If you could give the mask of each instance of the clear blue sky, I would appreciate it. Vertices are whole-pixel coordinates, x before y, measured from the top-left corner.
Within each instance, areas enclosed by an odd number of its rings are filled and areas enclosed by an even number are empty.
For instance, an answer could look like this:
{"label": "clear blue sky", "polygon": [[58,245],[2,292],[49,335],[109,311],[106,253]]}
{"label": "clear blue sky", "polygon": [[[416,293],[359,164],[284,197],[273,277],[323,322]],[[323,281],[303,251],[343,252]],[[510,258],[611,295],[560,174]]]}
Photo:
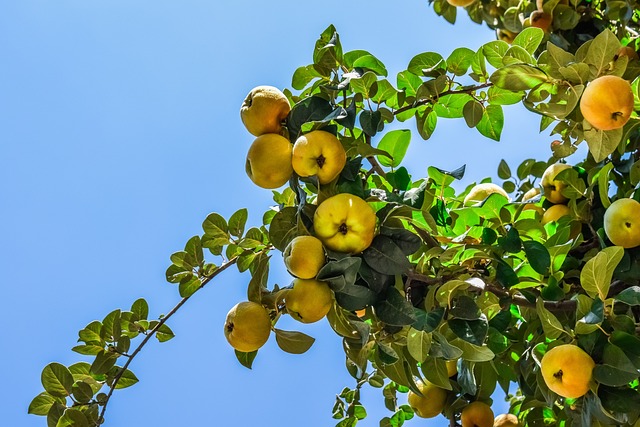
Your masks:
{"label": "clear blue sky", "polygon": [[[312,47],[320,32],[333,23],[338,29],[345,50],[368,49],[386,64],[393,80],[415,54],[430,50],[447,54],[461,45],[474,49],[493,38],[492,31],[461,18],[461,25],[452,26],[436,16],[424,0],[348,2],[253,1],[217,2],[210,0],[70,1],[21,0],[0,2],[0,242],[2,353],[0,368],[0,424],[8,426],[45,426],[46,419],[25,414],[30,400],[41,391],[40,370],[54,360],[68,365],[84,358],[72,352],[79,328],[117,308],[128,308],[137,297],[147,298],[154,316],[167,312],[179,299],[176,288],[163,280],[170,254],[181,249],[188,238],[201,232],[200,224],[209,212],[218,212],[227,217],[238,208],[249,207],[251,225],[259,225],[262,213],[272,204],[270,192],[256,188],[244,174],[244,159],[252,139],[239,120],[239,107],[249,89],[262,83],[287,88],[294,69],[311,62]],[[334,396],[353,381],[346,372],[340,339],[332,333],[326,321],[302,326],[286,318],[280,328],[302,330],[318,339],[306,355],[294,356],[281,352],[272,338],[261,351],[252,371],[239,366],[221,331],[228,308],[245,298],[248,273],[226,272],[185,306],[169,323],[178,337],[166,344],[151,343],[131,366],[141,381],[135,387],[117,392],[107,412],[107,426],[237,425],[330,427]],[[515,164],[528,157],[547,158],[550,137],[537,135],[538,120],[516,108],[507,109],[507,126],[500,144],[486,139],[460,121],[441,120],[433,140],[424,143],[416,134],[407,157],[411,174],[424,177],[428,164],[450,170],[468,164],[464,185],[494,174],[501,156]],[[377,427],[379,418],[387,415],[379,389],[363,393],[370,417],[360,425]],[[291,279],[277,261],[269,284],[286,284]],[[442,416],[431,423],[414,421],[412,425],[443,425]]]}

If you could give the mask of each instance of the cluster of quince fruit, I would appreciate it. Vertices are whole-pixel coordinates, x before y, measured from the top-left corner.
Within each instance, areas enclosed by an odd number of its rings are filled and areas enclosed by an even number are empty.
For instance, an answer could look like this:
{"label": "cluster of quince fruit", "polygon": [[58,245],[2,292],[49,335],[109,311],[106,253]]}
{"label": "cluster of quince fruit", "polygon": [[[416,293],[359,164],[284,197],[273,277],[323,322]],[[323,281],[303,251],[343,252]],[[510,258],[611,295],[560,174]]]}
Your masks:
{"label": "cluster of quince fruit", "polygon": [[[319,185],[328,184],[337,179],[346,164],[347,158],[346,152],[340,140],[332,133],[321,130],[314,130],[296,137],[293,143],[288,138],[288,131],[284,125],[291,110],[289,102],[283,92],[273,86],[258,86],[249,93],[241,107],[241,118],[247,130],[256,137],[249,149],[246,160],[246,173],[257,186],[268,189],[278,188],[286,184],[294,174],[301,178],[315,177]],[[357,196],[346,193],[339,193],[321,201],[315,210],[313,221],[313,235],[299,235],[292,239],[283,252],[285,266],[294,278],[291,286],[278,292],[278,300],[282,299],[287,313],[300,322],[307,323],[316,322],[326,316],[333,304],[334,297],[328,283],[315,279],[326,262],[325,249],[346,254],[357,254],[366,249],[372,242],[375,235],[377,220],[374,210],[366,201]],[[265,344],[271,331],[272,321],[269,309],[257,303],[246,301],[238,304],[229,312],[225,325],[225,335],[230,344],[238,351],[253,352]]]}
{"label": "cluster of quince fruit", "polygon": [[[455,397],[452,393],[447,390],[429,382],[421,382],[417,384],[421,395],[409,390],[408,397],[408,403],[412,408],[416,416],[423,418],[434,418],[444,411],[449,401]],[[460,411],[460,420],[462,427],[516,427],[520,425],[517,416],[513,414],[501,414],[494,418],[494,413],[490,405],[482,401],[478,400],[469,403]],[[446,364],[448,377],[452,377],[457,375],[457,360],[448,360]]]}

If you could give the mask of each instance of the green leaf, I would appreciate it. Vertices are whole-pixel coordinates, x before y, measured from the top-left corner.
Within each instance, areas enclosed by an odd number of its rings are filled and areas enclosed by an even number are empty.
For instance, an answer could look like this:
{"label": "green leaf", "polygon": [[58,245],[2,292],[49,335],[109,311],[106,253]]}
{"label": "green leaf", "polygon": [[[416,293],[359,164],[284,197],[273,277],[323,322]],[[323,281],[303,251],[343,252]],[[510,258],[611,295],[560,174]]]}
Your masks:
{"label": "green leaf", "polygon": [[301,90],[305,88],[305,86],[313,80],[322,76],[315,70],[314,65],[308,65],[306,66],[302,66],[296,69],[292,77],[292,87],[297,90]]}
{"label": "green leaf", "polygon": [[145,299],[141,298],[133,302],[131,310],[137,318],[136,320],[147,320],[149,312],[149,308],[148,304]]}
{"label": "green leaf", "polygon": [[352,65],[353,68],[362,68],[373,71],[375,74],[386,77],[388,74],[386,68],[383,63],[374,56],[370,54],[366,54],[357,58]]}
{"label": "green leaf", "polygon": [[228,239],[228,226],[225,218],[220,215],[216,213],[210,213],[204,221],[202,225],[204,232],[208,235],[212,237],[220,237]]}
{"label": "green leaf", "polygon": [[374,86],[377,81],[376,74],[370,71],[368,71],[357,77],[355,77],[350,80],[350,87],[353,92],[362,94],[365,99],[369,99],[374,95],[376,91]]}
{"label": "green leaf", "polygon": [[423,81],[417,76],[415,74],[408,71],[403,71],[397,74],[397,86],[399,90],[404,90],[407,96],[411,97],[415,97],[418,89],[422,85]]}
{"label": "green leaf", "polygon": [[489,80],[498,87],[516,92],[517,91],[529,90],[549,81],[547,74],[542,70],[533,66],[525,64],[511,64],[498,69],[491,75]]}
{"label": "green leaf", "polygon": [[393,275],[405,273],[409,269],[410,264],[407,258],[400,248],[397,246],[391,238],[383,235],[377,235],[374,239],[372,243],[363,253],[363,260],[374,270],[384,274]]}
{"label": "green leaf", "polygon": [[507,252],[513,253],[517,253],[521,251],[522,245],[522,240],[520,239],[518,230],[514,227],[510,227],[508,230],[506,235],[498,238],[498,244],[501,248]]}
{"label": "green leaf", "polygon": [[621,46],[620,42],[615,34],[610,29],[605,29],[593,39],[589,46],[584,62],[585,62],[591,66],[591,76],[594,78],[602,74],[604,70],[608,68],[610,63],[613,59],[614,55],[616,55]]}
{"label": "green leaf", "polygon": [[229,219],[229,231],[231,235],[238,237],[242,237],[247,219],[248,219],[248,211],[245,207],[233,213]]}
{"label": "green leaf", "polygon": [[88,403],[92,398],[94,393],[92,387],[87,383],[83,381],[76,381],[73,385],[72,389],[72,393],[75,401],[81,403]]}
{"label": "green leaf", "polygon": [[334,109],[330,102],[323,98],[318,96],[311,96],[299,102],[293,106],[287,120],[287,126],[290,136],[294,141],[299,136],[303,125],[308,122],[320,121],[332,113]]}
{"label": "green leaf", "polygon": [[447,370],[445,359],[429,356],[421,366],[422,372],[427,380],[438,387],[448,390],[452,390],[452,389]]}
{"label": "green leaf", "polygon": [[389,325],[401,326],[413,324],[417,320],[415,315],[413,306],[402,296],[398,290],[392,287],[387,290],[386,297],[374,305],[374,308],[376,315],[380,320]]}
{"label": "green leaf", "polygon": [[512,174],[510,169],[508,165],[504,159],[501,159],[501,160],[498,167],[498,173],[497,171],[499,178],[500,178],[505,180],[511,178]]}
{"label": "green leaf", "polygon": [[385,156],[377,156],[378,161],[384,166],[395,168],[400,165],[406,153],[408,147],[411,141],[411,130],[393,130],[386,133],[380,141],[377,148],[385,151],[391,155],[391,159]]}
{"label": "green leaf", "polygon": [[266,291],[269,274],[269,258],[271,258],[262,252],[257,258],[253,265],[251,272],[252,276],[247,288],[247,296],[248,300],[261,304],[263,292]]}
{"label": "green leaf", "polygon": [[614,330],[611,335],[610,342],[620,348],[638,370],[640,368],[640,340],[638,337],[622,331]]}
{"label": "green leaf", "polygon": [[515,104],[520,102],[524,96],[524,92],[519,91],[515,92],[497,87],[498,86],[491,86],[487,92],[487,99],[490,104],[499,105],[510,105]]}
{"label": "green leaf", "polygon": [[461,47],[463,48],[456,48],[449,56],[446,61],[448,71],[458,76],[465,75],[468,69],[471,65],[473,59],[475,55],[475,52],[467,48]]}
{"label": "green leaf", "polygon": [[247,353],[238,351],[239,350],[235,350],[235,353],[236,357],[241,364],[245,367],[249,369],[251,369],[254,360],[257,355],[257,350],[252,352]]}
{"label": "green leaf", "polygon": [[515,38],[512,45],[520,46],[522,47],[533,56],[544,38],[544,32],[542,29],[534,27],[529,27],[521,31]]}
{"label": "green leaf", "polygon": [[[616,150],[621,139],[623,130],[622,128],[608,131],[604,131],[593,128],[589,128],[584,131],[584,137],[587,143],[590,152],[596,162],[600,162],[607,158],[612,153]],[[592,126],[585,121],[588,127]]]}
{"label": "green leaf", "polygon": [[117,389],[121,389],[129,387],[135,384],[139,381],[135,374],[129,370],[127,368],[121,376],[115,388]]}
{"label": "green leaf", "polygon": [[362,261],[362,259],[358,257],[346,257],[336,261],[330,261],[321,268],[316,277],[317,280],[326,281],[334,292],[338,292],[344,290],[346,287],[354,284],[357,278],[357,274],[360,268]]}
{"label": "green leaf", "polygon": [[465,105],[463,109],[463,113],[465,121],[468,127],[472,128],[478,125],[481,120],[484,113],[484,109],[483,105],[479,102],[475,100],[469,100]]}
{"label": "green leaf", "polygon": [[459,93],[455,94],[452,94],[441,96],[434,105],[434,110],[440,118],[460,118],[464,117],[464,108],[467,103],[474,99],[469,94],[463,93]]}
{"label": "green leaf", "polygon": [[422,330],[426,332],[432,332],[437,329],[441,322],[444,316],[445,310],[443,307],[439,307],[427,312],[418,308],[414,308],[414,313],[417,319],[416,321],[412,326],[413,328]]}
{"label": "green leaf", "polygon": [[550,254],[546,247],[540,243],[532,240],[532,241],[523,241],[523,247],[528,260],[532,268],[537,272],[541,274],[546,274],[551,265],[551,259]]}
{"label": "green leaf", "polygon": [[499,105],[488,105],[485,109],[482,118],[475,128],[484,136],[499,142],[504,123],[503,108]]}
{"label": "green leaf", "polygon": [[165,342],[170,340],[175,337],[175,335],[171,329],[165,324],[162,324],[155,334],[156,337],[159,342]]}
{"label": "green leaf", "polygon": [[118,354],[106,351],[101,351],[96,357],[91,366],[90,370],[91,374],[96,375],[100,375],[107,374],[112,367],[115,366],[116,361],[118,358]]}
{"label": "green leaf", "polygon": [[89,421],[85,415],[79,409],[71,408],[67,408],[57,422],[56,427],[90,427]]}
{"label": "green leaf", "polygon": [[200,266],[203,264],[204,260],[203,248],[201,240],[199,236],[193,236],[186,244],[185,248],[185,252],[189,254],[190,257],[193,261],[193,267]]}
{"label": "green leaf", "polygon": [[74,381],[71,373],[66,366],[59,363],[54,362],[46,365],[41,374],[41,381],[45,391],[54,397],[65,397],[71,394]]}
{"label": "green leaf", "polygon": [[381,112],[379,110],[373,111],[365,110],[360,113],[359,119],[362,129],[367,135],[371,136],[375,136],[378,132],[382,131],[384,127],[384,123]]}
{"label": "green leaf", "polygon": [[186,278],[181,281],[179,285],[179,293],[182,298],[185,298],[190,296],[198,290],[201,286],[201,280],[196,277],[189,277],[191,278]]}
{"label": "green leaf", "polygon": [[435,131],[437,123],[438,116],[436,112],[432,110],[427,110],[421,113],[419,109],[415,114],[417,128],[420,135],[424,140],[428,140]]}
{"label": "green leaf", "polygon": [[407,348],[410,354],[417,362],[422,363],[427,359],[431,345],[431,334],[422,330],[418,330],[413,328],[410,328],[407,334]]}
{"label": "green leaf", "polygon": [[42,392],[31,401],[28,408],[28,413],[34,415],[42,416],[46,416],[52,406],[55,402],[64,403],[64,399],[56,398],[46,392]]}
{"label": "green leaf", "polygon": [[544,306],[544,300],[539,297],[536,301],[536,310],[540,319],[546,337],[550,339],[556,339],[565,333],[564,329],[558,319],[548,310]]}
{"label": "green leaf", "polygon": [[623,386],[638,378],[638,373],[636,368],[631,362],[622,349],[612,344],[606,344],[604,348],[603,357],[603,363],[595,367],[593,371],[593,378],[598,382],[610,386]]}
{"label": "green leaf", "polygon": [[451,345],[452,345],[460,349],[462,353],[461,356],[465,361],[472,362],[485,362],[493,360],[495,357],[495,355],[487,346],[483,345],[484,346],[475,345],[460,338],[457,338],[451,341]]}
{"label": "green leaf", "polygon": [[606,300],[614,270],[624,255],[624,249],[620,247],[615,246],[606,248],[601,251],[595,256],[586,262],[580,274],[580,281],[587,294],[593,298],[598,297],[602,300]]}
{"label": "green leaf", "polygon": [[408,71],[418,76],[429,75],[434,71],[439,69],[444,70],[446,66],[444,59],[440,54],[433,52],[426,52],[415,56],[410,61],[408,67]]}
{"label": "green leaf", "polygon": [[458,318],[449,319],[448,324],[450,328],[457,336],[465,341],[481,347],[488,333],[488,324],[485,315],[480,319],[476,320],[456,319]]}
{"label": "green leaf", "polygon": [[482,46],[482,52],[484,56],[489,64],[498,69],[504,65],[502,59],[506,53],[510,46],[505,42],[501,40],[498,40],[487,43]]}
{"label": "green leaf", "polygon": [[301,354],[306,352],[311,347],[315,340],[314,338],[300,332],[290,331],[286,331],[278,329],[274,329],[278,346],[285,352],[295,354]]}
{"label": "green leaf", "polygon": [[283,253],[288,244],[297,234],[297,209],[294,207],[285,207],[274,216],[269,227],[269,239],[274,246]]}
{"label": "green leaf", "polygon": [[380,234],[390,237],[403,253],[408,256],[416,252],[420,248],[422,241],[419,236],[404,228],[398,228],[383,226],[380,229]]}
{"label": "green leaf", "polygon": [[48,427],[56,427],[59,420],[62,416],[67,408],[65,404],[59,402],[55,402],[51,407],[47,415],[47,423]]}
{"label": "green leaf", "polygon": [[640,286],[632,286],[625,289],[618,294],[615,298],[616,300],[632,306],[636,306],[640,305]]}

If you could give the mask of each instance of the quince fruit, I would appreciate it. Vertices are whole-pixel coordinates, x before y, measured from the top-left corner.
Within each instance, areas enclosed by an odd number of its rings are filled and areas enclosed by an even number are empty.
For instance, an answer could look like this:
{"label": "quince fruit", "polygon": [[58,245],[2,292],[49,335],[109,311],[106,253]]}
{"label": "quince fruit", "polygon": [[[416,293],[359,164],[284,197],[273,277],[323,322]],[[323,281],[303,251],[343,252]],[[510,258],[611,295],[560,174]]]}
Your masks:
{"label": "quince fruit", "polygon": [[283,253],[285,266],[290,273],[295,276],[302,279],[308,279],[315,278],[319,271],[324,265],[326,260],[323,246],[321,241],[315,237],[311,236],[297,236],[288,244]]}
{"label": "quince fruit", "polygon": [[568,398],[579,398],[588,392],[592,376],[592,370],[596,366],[591,356],[579,347],[572,344],[564,344],[553,348],[545,353],[541,361],[541,370],[543,378],[548,388],[559,395]]}
{"label": "quince fruit", "polygon": [[410,390],[408,394],[408,403],[414,411],[416,415],[422,418],[431,418],[435,417],[443,411],[447,400],[448,395],[448,391],[431,383],[427,382],[425,383],[418,383],[418,388],[422,394],[422,397]]}
{"label": "quince fruit", "polygon": [[362,199],[357,196],[346,193],[340,193],[325,200],[319,205],[314,214],[314,230],[316,235],[327,248],[338,252],[355,254],[364,251],[372,242],[374,237],[376,225],[376,216],[372,208]]}
{"label": "quince fruit", "polygon": [[457,374],[458,370],[457,369],[457,360],[447,360],[446,363],[447,373],[448,377],[451,377]]}
{"label": "quince fruit", "polygon": [[508,199],[509,197],[505,190],[501,187],[496,184],[492,183],[482,183],[474,186],[466,196],[463,202],[464,206],[472,206],[480,203],[486,199],[490,195],[496,193],[500,194],[504,196]]}
{"label": "quince fruit", "polygon": [[287,183],[293,173],[293,169],[291,164],[292,150],[292,144],[284,137],[278,134],[273,133],[269,133],[260,136],[253,142],[249,149],[246,159],[245,170],[250,179],[257,185],[263,188],[270,189],[278,188]]}
{"label": "quince fruit", "polygon": [[248,131],[255,136],[258,136],[269,133],[280,133],[282,126],[282,122],[287,116],[291,109],[289,102],[285,95],[277,88],[270,86],[258,86],[250,91],[242,104],[240,112],[242,121]]}
{"label": "quince fruit", "polygon": [[571,168],[570,164],[556,163],[549,166],[544,172],[541,179],[541,184],[543,188],[543,192],[546,199],[555,204],[564,203],[568,200],[562,193],[562,189],[566,188],[566,183],[555,179],[558,174],[562,171]]}
{"label": "quince fruit", "polygon": [[500,414],[495,418],[493,426],[496,427],[519,427],[519,421],[516,415],[512,414]]}
{"label": "quince fruit", "polygon": [[237,304],[228,312],[225,323],[224,330],[225,337],[231,346],[235,349],[242,352],[252,352],[257,350],[265,344],[271,332],[271,319],[266,309],[260,304],[249,301],[245,301]]}
{"label": "quince fruit", "polygon": [[293,318],[303,323],[313,323],[318,321],[324,317],[329,311],[333,303],[333,294],[327,282],[320,281],[313,279],[294,279],[293,284],[293,288],[286,293],[285,299],[285,303],[287,311]]}
{"label": "quince fruit", "polygon": [[613,202],[607,209],[604,216],[604,226],[605,232],[613,244],[625,248],[632,248],[640,246],[640,202],[630,198],[622,198]]}
{"label": "quince fruit", "polygon": [[464,407],[461,413],[461,421],[462,427],[493,427],[494,419],[494,414],[490,406],[483,402],[475,401]]}
{"label": "quince fruit", "polygon": [[316,130],[300,136],[296,141],[293,147],[293,152],[292,163],[294,171],[301,177],[317,176],[318,180],[320,184],[326,184],[332,181],[340,174],[346,163],[347,156],[343,147],[337,137],[327,131]]}
{"label": "quince fruit", "polygon": [[561,204],[557,204],[547,208],[542,216],[541,221],[543,225],[553,221],[556,221],[562,217],[566,215],[571,215],[571,210],[567,205]]}
{"label": "quince fruit", "polygon": [[595,128],[603,131],[617,129],[623,127],[629,119],[634,109],[634,96],[630,83],[619,76],[607,75],[594,79],[585,89],[580,100],[580,110],[585,119]]}
{"label": "quince fruit", "polygon": [[549,32],[553,19],[551,15],[541,10],[535,10],[530,16],[530,27],[536,27],[542,29],[545,33]]}

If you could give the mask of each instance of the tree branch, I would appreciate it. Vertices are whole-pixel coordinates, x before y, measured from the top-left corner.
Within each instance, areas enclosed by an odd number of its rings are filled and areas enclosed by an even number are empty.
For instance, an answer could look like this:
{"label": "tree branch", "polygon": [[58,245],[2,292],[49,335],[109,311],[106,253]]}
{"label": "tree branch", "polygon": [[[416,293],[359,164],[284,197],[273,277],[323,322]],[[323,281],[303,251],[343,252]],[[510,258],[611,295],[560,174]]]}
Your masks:
{"label": "tree branch", "polygon": [[[501,298],[508,298],[514,304],[522,307],[535,308],[537,303],[530,301],[522,295],[514,294],[507,289],[498,285],[487,283],[483,289]],[[563,312],[577,310],[577,301],[573,300],[562,300],[560,301],[544,301],[544,307],[548,310],[554,312]],[[412,279],[411,285],[415,287],[417,284],[422,283],[427,286],[442,284],[447,280],[443,277],[431,277],[420,274],[410,270],[406,275]]]}
{"label": "tree branch", "polygon": [[[365,158],[369,161],[371,165],[373,170],[379,175],[385,178],[386,174],[386,173],[382,168],[375,157],[373,156],[369,156]],[[365,139],[367,144],[371,146],[371,136],[367,134],[365,134]]]}
{"label": "tree branch", "polygon": [[211,276],[209,276],[202,280],[200,287],[192,294],[183,298],[171,309],[167,315],[161,318],[154,328],[153,328],[147,333],[145,337],[132,353],[131,353],[126,362],[115,377],[113,382],[110,387],[99,417],[97,426],[104,422],[104,415],[106,411],[108,403],[122,376],[126,371],[136,356],[154,335],[197,291],[201,289],[220,273],[236,263],[239,258],[236,256],[220,266]]}
{"label": "tree branch", "polygon": [[469,87],[465,86],[461,89],[452,90],[452,89],[445,91],[441,93],[436,96],[434,96],[416,101],[412,104],[398,109],[393,112],[394,116],[417,107],[431,103],[437,100],[437,98],[447,95],[470,93],[485,88],[493,86],[492,82],[485,83]]}

